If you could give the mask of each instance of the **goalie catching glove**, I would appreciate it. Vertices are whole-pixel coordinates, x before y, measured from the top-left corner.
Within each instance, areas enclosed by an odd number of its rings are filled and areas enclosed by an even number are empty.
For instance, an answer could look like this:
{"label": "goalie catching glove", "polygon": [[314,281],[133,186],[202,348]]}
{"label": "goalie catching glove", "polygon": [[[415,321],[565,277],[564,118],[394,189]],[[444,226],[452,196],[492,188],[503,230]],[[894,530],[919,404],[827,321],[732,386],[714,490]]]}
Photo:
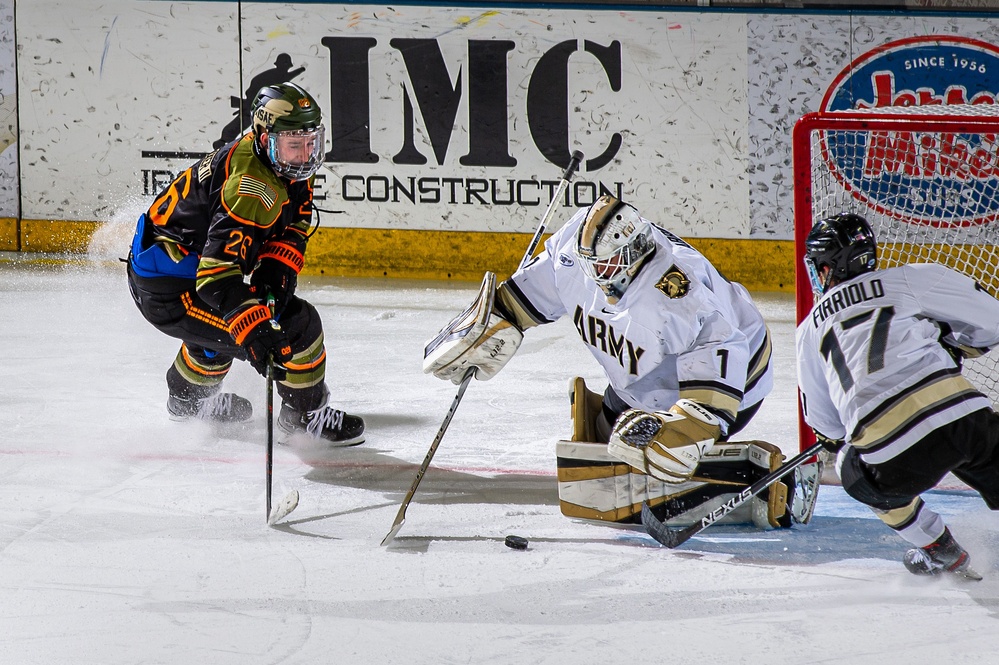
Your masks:
{"label": "goalie catching glove", "polygon": [[705,453],[712,447],[721,435],[721,422],[715,415],[697,403],[686,399],[681,399],[666,412],[646,412],[634,409],[625,412],[618,417],[612,429],[608,447],[609,453],[634,468],[666,483],[682,483],[690,480]]}
{"label": "goalie catching glove", "polygon": [[516,326],[494,310],[496,283],[495,273],[486,272],[476,300],[464,311],[447,324],[437,335],[426,343],[423,367],[425,373],[431,373],[438,378],[459,384],[468,369],[474,369],[476,379],[489,380],[512,358],[521,344],[524,335]]}

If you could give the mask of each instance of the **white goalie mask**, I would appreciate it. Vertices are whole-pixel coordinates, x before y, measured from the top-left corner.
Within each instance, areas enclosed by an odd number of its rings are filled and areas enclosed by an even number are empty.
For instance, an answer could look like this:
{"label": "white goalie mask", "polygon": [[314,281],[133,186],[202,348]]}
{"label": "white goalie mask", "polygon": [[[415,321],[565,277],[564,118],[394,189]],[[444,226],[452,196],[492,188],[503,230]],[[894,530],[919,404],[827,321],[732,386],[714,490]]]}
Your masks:
{"label": "white goalie mask", "polygon": [[617,302],[623,295],[637,273],[644,259],[654,251],[650,224],[640,216],[636,208],[613,197],[604,194],[589,209],[577,235],[576,253],[586,274],[600,287],[611,303]]}

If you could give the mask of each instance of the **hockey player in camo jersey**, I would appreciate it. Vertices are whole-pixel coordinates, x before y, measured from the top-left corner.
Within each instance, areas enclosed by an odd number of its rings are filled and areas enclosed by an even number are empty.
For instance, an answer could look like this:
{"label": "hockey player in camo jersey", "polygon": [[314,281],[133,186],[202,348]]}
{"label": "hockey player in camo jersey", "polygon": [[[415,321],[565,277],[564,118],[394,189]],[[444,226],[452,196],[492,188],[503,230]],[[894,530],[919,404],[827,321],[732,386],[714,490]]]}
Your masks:
{"label": "hockey player in camo jersey", "polygon": [[949,471],[979,492],[991,510],[999,509],[999,419],[989,400],[962,375],[962,358],[980,355],[999,342],[999,302],[965,275],[936,264],[916,264],[878,270],[876,237],[864,217],[844,213],[817,222],[807,237],[805,263],[817,299],[797,330],[798,373],[804,417],[825,447],[838,452],[836,466],[846,492],[869,507],[893,530],[914,546],[902,558],[908,570],[920,575],[948,571],[977,578],[968,566],[970,559],[938,515],[924,504],[919,494],[933,488]]}
{"label": "hockey player in camo jersey", "polygon": [[[253,415],[249,400],[219,389],[235,358],[249,361],[258,372],[265,375],[269,356],[274,358],[277,390],[283,401],[277,423],[287,433],[303,432],[334,445],[352,445],[363,441],[364,421],[330,406],[325,381],[326,355],[322,322],[316,308],[295,294],[311,227],[313,176],[321,164],[325,151],[321,109],[309,93],[291,82],[261,88],[251,105],[252,131],[212,152],[179,174],[139,219],[128,261],[129,288],[142,315],[159,330],[184,342],[167,374],[168,412],[173,419],[197,418],[227,422],[246,421]],[[268,309],[268,296],[274,298],[274,316]]]}
{"label": "hockey player in camo jersey", "polygon": [[[495,321],[478,339],[464,343],[463,355],[441,351],[454,322],[430,346],[425,369],[457,383],[468,366],[477,367],[477,378],[490,378],[518,349],[522,330],[570,316],[580,337],[603,368],[609,382],[593,423],[596,440],[610,443],[609,451],[626,463],[671,484],[689,480],[702,457],[717,440],[733,435],[750,421],[773,386],[770,336],[763,318],[744,287],[726,280],[706,259],[683,240],[643,219],[634,206],[604,195],[588,208],[582,209],[548,239],[541,253],[495,289]],[[615,429],[628,429],[640,415],[655,418],[659,434],[650,445],[632,445],[628,436],[612,436]]]}

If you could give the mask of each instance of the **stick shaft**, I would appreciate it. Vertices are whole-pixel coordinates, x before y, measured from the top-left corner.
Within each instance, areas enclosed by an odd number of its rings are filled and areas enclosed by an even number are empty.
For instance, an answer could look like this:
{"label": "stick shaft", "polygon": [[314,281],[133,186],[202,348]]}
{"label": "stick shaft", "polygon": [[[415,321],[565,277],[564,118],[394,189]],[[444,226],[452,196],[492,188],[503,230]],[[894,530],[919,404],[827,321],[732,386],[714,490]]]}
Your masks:
{"label": "stick shaft", "polygon": [[822,448],[821,444],[815,444],[769,474],[761,478],[708,515],[696,522],[681,529],[672,529],[656,517],[647,503],[642,506],[642,522],[651,536],[659,542],[669,548],[675,548],[737,508],[750,499],[760,493],[817,454]]}
{"label": "stick shaft", "polygon": [[579,151],[573,151],[569,164],[565,170],[539,226],[518,266],[518,270],[524,267],[531,259],[538,244],[560,201],[565,190],[568,186],[583,158],[583,154]]}
{"label": "stick shaft", "polygon": [[455,397],[420,467],[410,488],[402,502],[391,529],[380,544],[385,545],[395,537],[405,520],[406,512],[425,474],[463,396],[475,372],[474,367],[467,370],[460,384]]}
{"label": "stick shaft", "polygon": [[[391,529],[380,544],[385,546],[393,539],[403,525],[408,507],[448,427],[469,383],[474,375],[475,367],[466,371],[456,395],[446,416],[418,471],[413,483],[403,500]],[[560,201],[563,194],[583,158],[581,151],[574,151],[538,228],[520,262],[518,270],[522,268],[530,261],[539,242]]]}
{"label": "stick shaft", "polygon": [[269,358],[267,367],[266,386],[266,496],[266,513],[265,518],[269,523],[270,519],[272,503],[273,468],[273,388],[273,363]]}
{"label": "stick shaft", "polygon": [[[273,356],[269,355],[267,360],[266,375],[266,490],[265,506],[266,510],[265,520],[270,523],[272,503],[273,468],[274,437],[273,433],[274,369]],[[273,296],[268,294],[266,301],[272,319],[274,315],[275,301]]]}

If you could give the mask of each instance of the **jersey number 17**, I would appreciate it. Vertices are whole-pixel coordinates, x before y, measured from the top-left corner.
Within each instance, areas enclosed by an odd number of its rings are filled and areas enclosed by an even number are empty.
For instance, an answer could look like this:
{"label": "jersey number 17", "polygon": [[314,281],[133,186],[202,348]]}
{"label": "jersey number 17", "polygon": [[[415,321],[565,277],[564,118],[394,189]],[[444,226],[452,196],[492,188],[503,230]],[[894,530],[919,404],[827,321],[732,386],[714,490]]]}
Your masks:
{"label": "jersey number 17", "polygon": [[[871,374],[884,368],[890,322],[896,313],[894,307],[888,307],[864,313],[844,320],[840,324],[845,332],[870,321],[877,314],[870,332],[867,357],[867,373]],[[845,391],[850,390],[854,384],[854,380],[841,347],[834,330],[830,329],[822,338],[820,348],[823,357],[831,363]]]}

